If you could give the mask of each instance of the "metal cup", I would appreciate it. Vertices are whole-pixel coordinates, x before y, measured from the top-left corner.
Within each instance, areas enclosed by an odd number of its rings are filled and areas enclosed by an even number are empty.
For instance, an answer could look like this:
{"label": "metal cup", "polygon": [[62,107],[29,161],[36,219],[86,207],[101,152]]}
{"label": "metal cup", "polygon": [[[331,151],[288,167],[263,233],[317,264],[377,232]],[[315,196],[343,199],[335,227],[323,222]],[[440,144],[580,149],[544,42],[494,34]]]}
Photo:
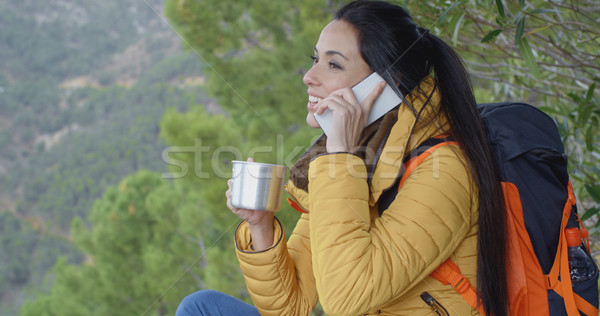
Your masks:
{"label": "metal cup", "polygon": [[270,211],[274,212],[280,210],[283,191],[283,186],[285,179],[287,167],[279,165],[232,160],[233,168],[231,195],[231,204],[233,207],[246,209]]}

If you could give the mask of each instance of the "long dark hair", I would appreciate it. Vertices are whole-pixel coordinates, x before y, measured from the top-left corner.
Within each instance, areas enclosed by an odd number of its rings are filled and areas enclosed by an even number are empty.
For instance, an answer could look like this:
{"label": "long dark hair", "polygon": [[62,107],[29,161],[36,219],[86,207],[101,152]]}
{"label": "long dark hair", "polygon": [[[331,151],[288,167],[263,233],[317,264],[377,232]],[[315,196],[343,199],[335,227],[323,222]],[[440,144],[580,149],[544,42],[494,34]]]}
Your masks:
{"label": "long dark hair", "polygon": [[359,31],[360,53],[371,69],[378,73],[392,86],[396,86],[402,95],[406,95],[416,88],[421,80],[433,71],[441,97],[440,111],[446,115],[451,127],[450,133],[454,139],[458,141],[467,158],[467,163],[478,189],[479,216],[477,274],[477,292],[486,313],[496,316],[507,315],[507,303],[505,229],[502,192],[499,178],[473,93],[468,75],[459,56],[443,41],[417,25],[403,8],[383,1],[359,1],[347,4],[335,14],[335,19],[349,22]]}

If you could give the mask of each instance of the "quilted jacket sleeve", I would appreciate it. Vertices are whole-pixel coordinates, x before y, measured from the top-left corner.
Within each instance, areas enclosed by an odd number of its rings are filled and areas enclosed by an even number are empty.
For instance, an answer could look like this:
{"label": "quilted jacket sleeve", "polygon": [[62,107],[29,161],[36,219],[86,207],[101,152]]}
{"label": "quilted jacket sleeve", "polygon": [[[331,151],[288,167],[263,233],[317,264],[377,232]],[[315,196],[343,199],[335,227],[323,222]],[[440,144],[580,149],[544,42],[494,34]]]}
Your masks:
{"label": "quilted jacket sleeve", "polygon": [[246,223],[242,222],[236,231],[236,253],[250,294],[253,302],[262,315],[309,315],[317,303],[317,294],[312,269],[308,228],[308,214],[303,214],[299,220],[290,239],[286,243],[285,234],[283,228],[278,220],[274,222],[275,227],[274,246],[262,252],[252,252],[251,247],[250,233]]}
{"label": "quilted jacket sleeve", "polygon": [[400,296],[430,273],[454,251],[467,234],[476,218],[477,202],[471,199],[474,194],[473,184],[456,147],[444,146],[422,162],[404,184],[394,201],[382,216],[371,222],[369,204],[369,191],[364,164],[360,158],[350,154],[332,154],[319,156],[312,161],[309,168],[310,219],[309,223],[312,254],[312,263],[321,305],[327,315],[356,315],[375,309]]}

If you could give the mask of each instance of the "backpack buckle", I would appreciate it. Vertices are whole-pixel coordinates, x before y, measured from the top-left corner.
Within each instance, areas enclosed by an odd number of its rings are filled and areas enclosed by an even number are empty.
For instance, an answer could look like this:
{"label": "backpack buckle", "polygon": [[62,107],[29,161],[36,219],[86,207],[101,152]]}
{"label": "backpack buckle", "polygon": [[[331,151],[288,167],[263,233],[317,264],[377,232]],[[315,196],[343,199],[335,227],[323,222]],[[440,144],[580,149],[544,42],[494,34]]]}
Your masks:
{"label": "backpack buckle", "polygon": [[547,282],[546,286],[547,290],[554,290],[554,289],[558,283],[558,279],[556,278],[554,278],[549,274],[545,275],[544,276]]}
{"label": "backpack buckle", "polygon": [[471,285],[468,279],[461,274],[459,274],[454,276],[452,280],[450,281],[450,285],[454,288],[456,292],[460,294],[464,293],[470,289]]}

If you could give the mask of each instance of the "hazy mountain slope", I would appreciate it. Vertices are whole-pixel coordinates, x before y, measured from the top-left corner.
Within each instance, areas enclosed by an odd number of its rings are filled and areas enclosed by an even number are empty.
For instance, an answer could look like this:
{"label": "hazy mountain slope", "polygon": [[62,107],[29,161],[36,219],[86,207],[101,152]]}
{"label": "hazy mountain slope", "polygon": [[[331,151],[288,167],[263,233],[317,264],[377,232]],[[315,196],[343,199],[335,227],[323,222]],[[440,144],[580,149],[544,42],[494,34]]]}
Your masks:
{"label": "hazy mountain slope", "polygon": [[66,255],[71,262],[83,260],[70,244],[69,224],[75,215],[85,218],[93,203],[108,185],[114,185],[125,176],[139,169],[166,170],[166,165],[160,157],[165,146],[158,138],[158,122],[168,106],[185,109],[192,100],[199,102],[204,98],[200,92],[202,68],[193,52],[181,52],[179,38],[154,11],[162,12],[161,1],[106,1],[96,2],[28,0],[29,1],[0,1],[0,307],[0,315],[14,314],[27,296],[27,287],[39,288],[46,271],[53,266],[58,256]]}

